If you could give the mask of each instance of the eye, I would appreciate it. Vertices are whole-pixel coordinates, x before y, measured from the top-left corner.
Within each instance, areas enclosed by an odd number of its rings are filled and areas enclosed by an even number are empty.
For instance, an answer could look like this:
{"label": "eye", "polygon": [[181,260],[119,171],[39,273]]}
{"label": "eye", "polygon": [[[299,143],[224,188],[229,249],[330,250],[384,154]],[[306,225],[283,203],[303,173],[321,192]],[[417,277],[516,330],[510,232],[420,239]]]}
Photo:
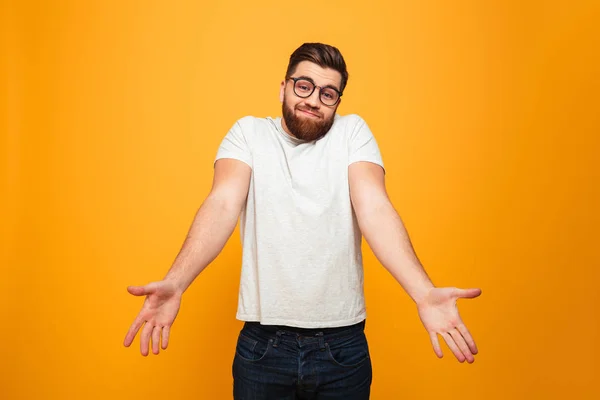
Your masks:
{"label": "eye", "polygon": [[337,98],[337,94],[334,90],[330,89],[326,89],[322,91],[322,96],[327,100],[334,100]]}
{"label": "eye", "polygon": [[309,93],[313,90],[313,86],[311,82],[304,80],[300,80],[298,81],[297,81],[295,86],[296,90],[301,92],[304,93]]}

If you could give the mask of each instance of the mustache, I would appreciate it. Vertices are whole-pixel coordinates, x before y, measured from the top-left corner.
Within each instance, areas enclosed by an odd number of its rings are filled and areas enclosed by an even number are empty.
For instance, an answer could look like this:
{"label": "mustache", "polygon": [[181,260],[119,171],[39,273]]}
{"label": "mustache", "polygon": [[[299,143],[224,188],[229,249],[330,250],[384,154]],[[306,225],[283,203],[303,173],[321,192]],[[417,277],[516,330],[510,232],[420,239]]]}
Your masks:
{"label": "mustache", "polygon": [[305,107],[297,106],[296,109],[300,111],[304,111],[309,112],[318,116],[322,118],[324,116],[318,111],[310,107]]}

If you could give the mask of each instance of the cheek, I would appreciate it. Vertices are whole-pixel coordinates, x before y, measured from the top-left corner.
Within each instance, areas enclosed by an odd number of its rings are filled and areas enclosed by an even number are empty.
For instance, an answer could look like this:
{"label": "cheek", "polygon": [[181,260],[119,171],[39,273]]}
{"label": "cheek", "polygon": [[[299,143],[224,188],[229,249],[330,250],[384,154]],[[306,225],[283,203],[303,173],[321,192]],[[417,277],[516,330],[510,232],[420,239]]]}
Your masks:
{"label": "cheek", "polygon": [[295,108],[301,103],[298,101],[291,101],[289,98],[286,103],[289,109],[295,110]]}
{"label": "cheek", "polygon": [[325,109],[322,108],[321,111],[322,109],[323,116],[325,120],[332,118],[335,114],[336,110],[327,108]]}

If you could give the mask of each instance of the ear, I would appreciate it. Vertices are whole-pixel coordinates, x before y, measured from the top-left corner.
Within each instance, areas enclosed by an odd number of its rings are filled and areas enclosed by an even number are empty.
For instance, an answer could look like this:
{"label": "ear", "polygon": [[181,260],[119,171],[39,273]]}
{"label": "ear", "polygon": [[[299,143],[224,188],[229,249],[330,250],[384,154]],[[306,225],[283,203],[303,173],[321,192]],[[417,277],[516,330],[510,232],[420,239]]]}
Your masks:
{"label": "ear", "polygon": [[283,103],[285,91],[285,81],[282,81],[281,84],[280,88],[280,92],[279,99],[281,103]]}

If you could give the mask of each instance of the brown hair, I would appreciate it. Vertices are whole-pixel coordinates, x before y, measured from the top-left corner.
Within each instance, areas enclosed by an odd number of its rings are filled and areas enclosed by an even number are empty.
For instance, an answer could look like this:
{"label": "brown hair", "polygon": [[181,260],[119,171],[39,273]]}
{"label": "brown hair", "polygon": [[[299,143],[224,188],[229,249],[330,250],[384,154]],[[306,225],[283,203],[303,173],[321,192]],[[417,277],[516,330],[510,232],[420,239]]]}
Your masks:
{"label": "brown hair", "polygon": [[339,72],[342,77],[340,91],[343,92],[348,80],[348,74],[343,56],[337,48],[332,46],[320,43],[304,43],[291,54],[286,74],[286,79],[290,77],[295,71],[298,64],[303,61],[308,61],[316,64],[323,68],[330,68]]}

